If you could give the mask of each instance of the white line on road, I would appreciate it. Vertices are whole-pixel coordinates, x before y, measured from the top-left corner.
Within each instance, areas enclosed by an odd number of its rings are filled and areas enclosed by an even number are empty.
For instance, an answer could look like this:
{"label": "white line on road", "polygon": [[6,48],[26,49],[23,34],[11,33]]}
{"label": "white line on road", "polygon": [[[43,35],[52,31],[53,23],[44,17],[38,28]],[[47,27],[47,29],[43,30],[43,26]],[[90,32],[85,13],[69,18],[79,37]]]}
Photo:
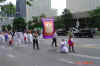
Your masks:
{"label": "white line on road", "polygon": [[59,61],[71,64],[75,64],[73,61],[67,60],[63,58],[59,59]]}
{"label": "white line on road", "polygon": [[69,54],[69,55],[82,57],[85,58],[93,59],[100,60],[100,57],[98,57],[86,55],[76,54],[73,53]]}
{"label": "white line on road", "polygon": [[0,48],[7,50],[12,50],[13,48],[12,47],[0,46]]}
{"label": "white line on road", "polygon": [[91,48],[100,49],[100,45],[96,44],[88,44],[84,45],[78,45],[75,47],[86,48]]}
{"label": "white line on road", "polygon": [[16,57],[12,54],[8,54],[7,56],[11,58],[15,58]]}

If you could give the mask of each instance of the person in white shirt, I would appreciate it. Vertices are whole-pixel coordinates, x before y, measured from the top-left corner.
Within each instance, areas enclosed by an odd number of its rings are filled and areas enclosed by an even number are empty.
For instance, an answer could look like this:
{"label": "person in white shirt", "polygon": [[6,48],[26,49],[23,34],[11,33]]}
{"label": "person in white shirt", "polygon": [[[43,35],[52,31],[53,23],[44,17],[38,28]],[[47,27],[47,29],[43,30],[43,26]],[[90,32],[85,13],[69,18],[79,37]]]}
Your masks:
{"label": "person in white shirt", "polygon": [[33,43],[33,37],[30,31],[27,36],[28,40],[29,43]]}

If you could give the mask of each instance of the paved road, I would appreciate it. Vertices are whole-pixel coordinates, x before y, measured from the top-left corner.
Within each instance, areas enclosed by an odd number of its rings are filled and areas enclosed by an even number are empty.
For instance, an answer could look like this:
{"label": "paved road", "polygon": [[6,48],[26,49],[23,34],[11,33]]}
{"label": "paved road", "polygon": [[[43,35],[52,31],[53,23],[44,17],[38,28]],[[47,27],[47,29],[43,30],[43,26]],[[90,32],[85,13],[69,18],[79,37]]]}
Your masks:
{"label": "paved road", "polygon": [[[11,48],[12,47],[8,47],[3,45],[0,46],[0,66],[99,66],[100,64],[100,38],[96,38],[92,39],[88,38],[75,38],[75,43],[76,43],[75,45],[76,53],[72,53],[64,54],[59,53],[59,48],[53,48],[49,45],[51,45],[51,40],[49,39],[44,40],[40,40],[40,50],[34,50],[32,49],[32,45],[29,46],[25,45],[16,46],[15,48],[15,46]],[[58,43],[59,45],[59,41],[63,38],[67,39],[65,38],[67,37],[58,37]]]}

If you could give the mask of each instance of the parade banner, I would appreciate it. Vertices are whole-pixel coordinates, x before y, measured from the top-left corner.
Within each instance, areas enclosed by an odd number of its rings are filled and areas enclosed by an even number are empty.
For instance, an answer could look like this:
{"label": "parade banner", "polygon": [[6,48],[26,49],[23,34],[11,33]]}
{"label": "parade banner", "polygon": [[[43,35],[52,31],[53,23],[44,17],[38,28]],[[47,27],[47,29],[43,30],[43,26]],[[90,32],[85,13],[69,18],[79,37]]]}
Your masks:
{"label": "parade banner", "polygon": [[52,38],[55,32],[54,23],[54,19],[46,18],[42,18],[43,30],[43,37],[46,39]]}

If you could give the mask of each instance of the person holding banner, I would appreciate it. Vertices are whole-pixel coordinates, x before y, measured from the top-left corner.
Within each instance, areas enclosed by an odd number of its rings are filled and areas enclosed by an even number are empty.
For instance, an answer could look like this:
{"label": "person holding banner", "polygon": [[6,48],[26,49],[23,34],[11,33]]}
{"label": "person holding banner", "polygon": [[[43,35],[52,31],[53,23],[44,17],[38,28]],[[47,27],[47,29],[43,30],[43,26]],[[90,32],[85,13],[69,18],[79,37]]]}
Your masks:
{"label": "person holding banner", "polygon": [[36,31],[33,35],[33,48],[34,50],[36,45],[38,50],[39,50],[38,38],[38,33]]}

